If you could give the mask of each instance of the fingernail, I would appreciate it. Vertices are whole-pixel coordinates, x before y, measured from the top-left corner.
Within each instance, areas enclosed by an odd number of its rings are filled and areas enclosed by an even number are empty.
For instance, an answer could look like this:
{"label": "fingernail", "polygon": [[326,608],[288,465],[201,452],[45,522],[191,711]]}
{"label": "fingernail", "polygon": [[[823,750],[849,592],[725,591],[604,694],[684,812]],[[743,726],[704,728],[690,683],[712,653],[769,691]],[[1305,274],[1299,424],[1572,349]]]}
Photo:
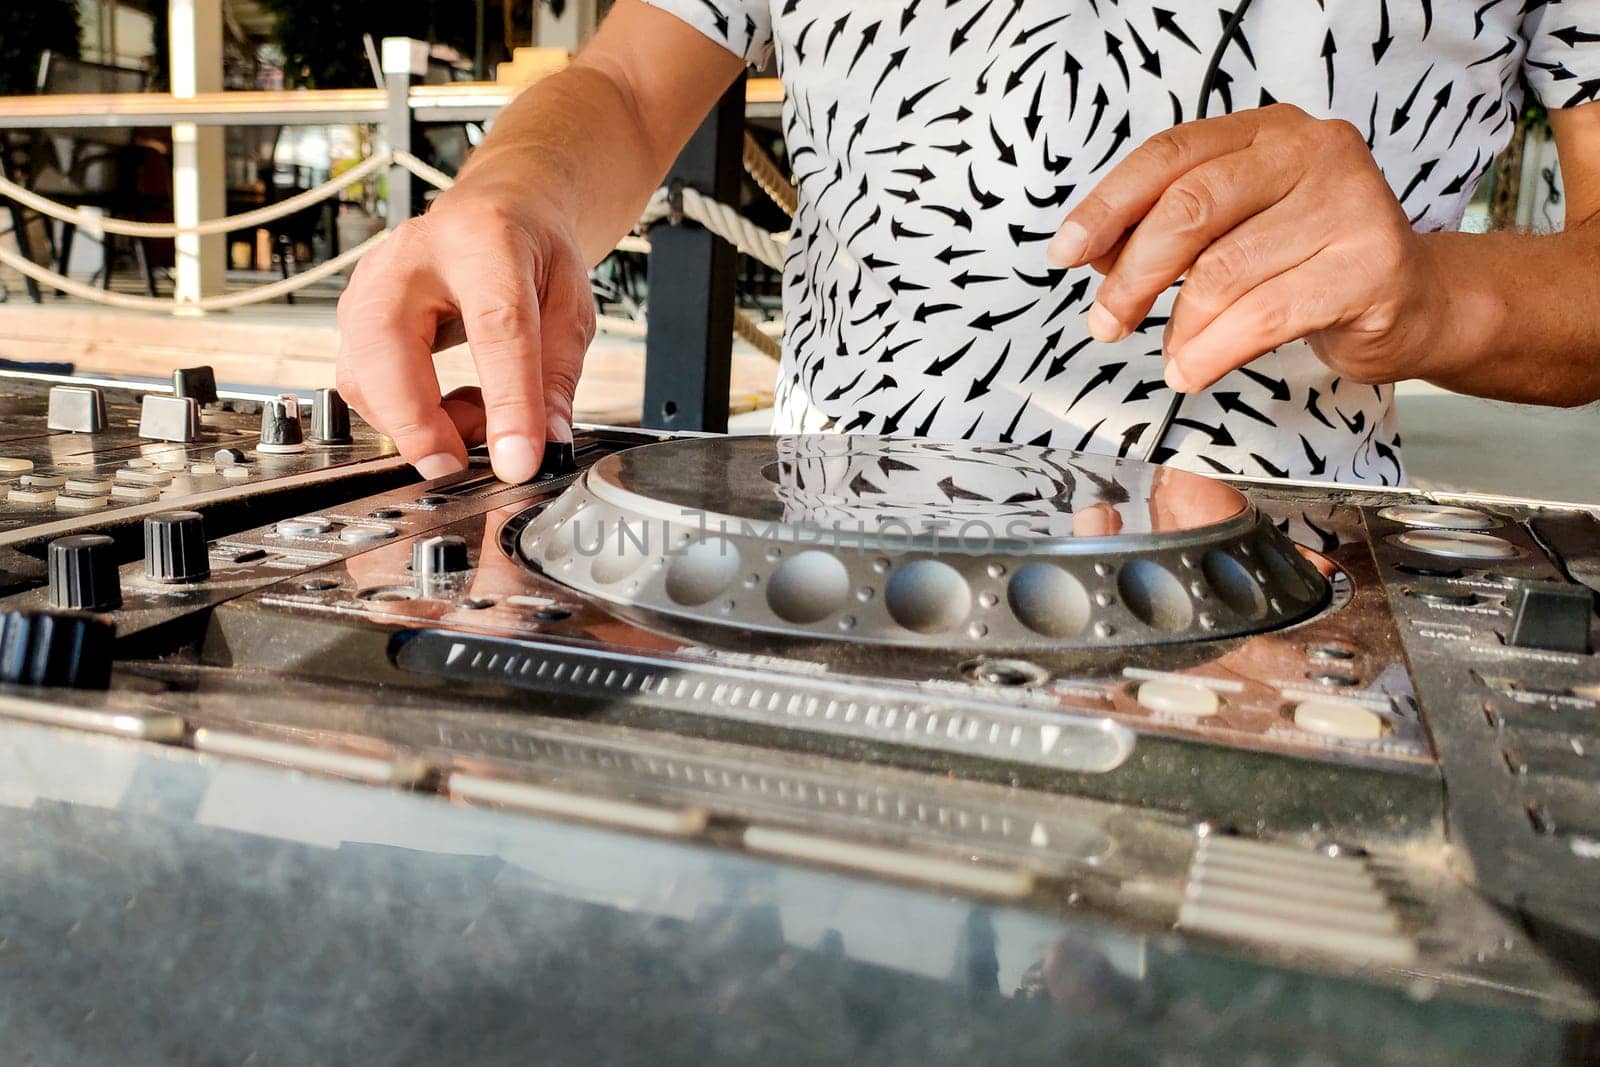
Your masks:
{"label": "fingernail", "polygon": [[1074,221],[1069,220],[1063,223],[1047,247],[1047,257],[1058,266],[1063,267],[1073,266],[1083,261],[1087,256],[1088,233],[1085,227]]}
{"label": "fingernail", "polygon": [[1169,359],[1166,363],[1164,369],[1164,379],[1168,387],[1177,392],[1186,393],[1190,391],[1189,385],[1176,360]]}
{"label": "fingernail", "polygon": [[570,421],[565,416],[551,412],[547,416],[547,426],[546,435],[548,440],[570,443],[573,441],[573,433]]}
{"label": "fingernail", "polygon": [[425,456],[413,465],[425,480],[431,480],[455,473],[465,469],[460,459],[451,453],[442,452]]}
{"label": "fingernail", "polygon": [[1086,323],[1090,335],[1102,343],[1113,343],[1121,340],[1129,334],[1127,328],[1111,313],[1096,301],[1091,306],[1087,314]]}
{"label": "fingernail", "polygon": [[507,435],[492,441],[490,449],[492,463],[495,474],[504,481],[512,484],[530,481],[537,472],[537,455],[530,441],[522,435]]}

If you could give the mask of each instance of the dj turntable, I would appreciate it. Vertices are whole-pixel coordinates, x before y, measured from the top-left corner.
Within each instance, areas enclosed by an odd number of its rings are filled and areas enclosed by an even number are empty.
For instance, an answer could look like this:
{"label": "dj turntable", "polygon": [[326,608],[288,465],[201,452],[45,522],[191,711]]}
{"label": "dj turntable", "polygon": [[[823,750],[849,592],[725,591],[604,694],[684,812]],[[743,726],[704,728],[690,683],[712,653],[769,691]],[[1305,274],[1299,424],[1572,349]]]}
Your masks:
{"label": "dj turntable", "polygon": [[[14,422],[66,400],[130,413],[135,399],[102,382],[99,401],[77,401],[79,384],[12,377],[5,435],[14,505],[0,504],[9,597],[0,600],[0,737],[6,738],[5,1013],[38,1056],[172,1058],[532,1054],[535,1059],[1061,1060],[1063,1053],[1471,1062],[1582,1059],[1592,1054],[1600,965],[1600,666],[1594,651],[1600,525],[1592,509],[1527,501],[1211,478],[1124,460],[1020,446],[835,436],[719,437],[586,428],[527,486],[498,483],[480,458],[463,474],[415,485],[360,420],[322,447],[338,398],[322,394],[315,428],[284,400],[207,399],[190,442],[140,440],[127,413],[113,439]],[[156,497],[65,513],[32,500],[50,478],[127,485],[126,469],[190,478]],[[212,480],[221,447],[246,474]]]}

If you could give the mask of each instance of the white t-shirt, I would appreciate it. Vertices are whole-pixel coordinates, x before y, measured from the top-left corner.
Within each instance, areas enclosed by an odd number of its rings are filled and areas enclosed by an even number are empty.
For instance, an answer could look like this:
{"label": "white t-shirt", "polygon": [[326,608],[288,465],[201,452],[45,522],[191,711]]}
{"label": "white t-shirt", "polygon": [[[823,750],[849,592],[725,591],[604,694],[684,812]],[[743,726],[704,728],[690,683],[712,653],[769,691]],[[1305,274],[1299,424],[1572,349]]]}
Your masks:
{"label": "white t-shirt", "polygon": [[[1162,382],[1161,335],[1176,289],[1167,291],[1131,337],[1110,346],[1090,339],[1083,321],[1099,278],[1087,269],[1056,271],[1045,260],[1046,243],[1071,206],[1116,162],[1153,134],[1195,116],[1200,84],[1229,12],[1218,6],[1135,0],[903,0],[652,0],[753,64],[774,52],[785,89],[784,130],[799,193],[784,281],[787,330],[777,392],[777,427],[783,431],[851,431],[1036,443],[1110,454],[1142,455],[1172,396]],[[1479,178],[1510,137],[1526,78],[1548,108],[1575,107],[1600,95],[1600,0],[1256,0],[1223,56],[1210,116],[1280,100],[1320,117],[1343,117],[1366,133],[1377,161],[1418,231],[1456,228]],[[1342,381],[1298,342],[1282,347],[1186,401],[1157,458],[1199,470],[1393,484],[1403,478],[1392,389]]]}

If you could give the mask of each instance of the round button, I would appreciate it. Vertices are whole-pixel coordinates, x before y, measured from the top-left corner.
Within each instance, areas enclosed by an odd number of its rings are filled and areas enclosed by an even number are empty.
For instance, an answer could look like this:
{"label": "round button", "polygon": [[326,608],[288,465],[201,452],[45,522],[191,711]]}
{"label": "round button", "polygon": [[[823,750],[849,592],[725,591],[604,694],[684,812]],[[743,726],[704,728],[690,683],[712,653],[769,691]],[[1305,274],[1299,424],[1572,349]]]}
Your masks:
{"label": "round button", "polygon": [[295,518],[282,520],[277,523],[275,529],[280,536],[294,538],[313,537],[326,532],[332,528],[332,521],[320,516],[302,516]]}
{"label": "round button", "polygon": [[438,495],[424,495],[415,501],[418,505],[430,507],[437,507],[448,503],[449,498]]}
{"label": "round button", "polygon": [[386,520],[403,518],[404,514],[403,510],[392,508],[380,508],[370,513],[370,517],[374,519]]}
{"label": "round button", "polygon": [[1411,586],[1407,591],[1407,595],[1428,604],[1439,606],[1469,606],[1478,603],[1479,597],[1469,589],[1443,585],[1432,584]]}
{"label": "round button", "polygon": [[1383,734],[1383,720],[1375,712],[1352,701],[1333,699],[1307,700],[1297,705],[1293,712],[1294,724],[1301,729],[1321,735],[1356,740],[1376,740]]}
{"label": "round button", "polygon": [[340,532],[340,539],[348,543],[365,543],[384,540],[395,537],[398,531],[394,526],[380,523],[352,524],[344,526]]}
{"label": "round button", "polygon": [[1400,544],[1419,552],[1442,557],[1462,559],[1493,560],[1513,558],[1518,552],[1508,540],[1490,535],[1459,531],[1435,530],[1416,530],[1399,535],[1397,539]]}
{"label": "round button", "polygon": [[1393,505],[1379,510],[1380,517],[1412,527],[1457,530],[1480,530],[1492,528],[1500,524],[1491,516],[1476,510],[1459,507],[1439,505]]}
{"label": "round button", "polygon": [[14,476],[31,472],[34,468],[34,463],[28,459],[13,457],[0,457],[0,476]]}
{"label": "round button", "polygon": [[1199,718],[1217,715],[1221,701],[1216,692],[1206,687],[1179,680],[1150,680],[1142,683],[1137,689],[1137,703],[1153,712]]}

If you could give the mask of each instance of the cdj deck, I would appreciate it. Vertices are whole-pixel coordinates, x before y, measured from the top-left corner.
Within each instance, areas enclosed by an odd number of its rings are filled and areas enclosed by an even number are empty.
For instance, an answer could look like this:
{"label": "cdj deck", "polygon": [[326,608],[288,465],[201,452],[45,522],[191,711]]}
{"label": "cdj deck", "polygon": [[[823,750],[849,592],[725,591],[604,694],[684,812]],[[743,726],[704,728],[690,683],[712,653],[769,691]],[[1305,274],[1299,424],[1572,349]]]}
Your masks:
{"label": "cdj deck", "polygon": [[423,484],[327,390],[311,404],[221,396],[194,370],[152,401],[115,384],[5,375],[0,389],[0,750],[5,852],[0,931],[5,1024],[39,1060],[468,1056],[515,1048],[537,1060],[851,1058],[887,1062],[1061,1058],[1062,1053],[1470,1062],[1581,1060],[1592,1055],[1600,972],[1600,681],[1592,590],[1600,589],[1600,522],[1592,509],[1527,501],[1211,478],[1124,460],[1017,446],[852,437],[714,437],[584,428],[530,485],[500,484],[481,458],[465,473]]}

